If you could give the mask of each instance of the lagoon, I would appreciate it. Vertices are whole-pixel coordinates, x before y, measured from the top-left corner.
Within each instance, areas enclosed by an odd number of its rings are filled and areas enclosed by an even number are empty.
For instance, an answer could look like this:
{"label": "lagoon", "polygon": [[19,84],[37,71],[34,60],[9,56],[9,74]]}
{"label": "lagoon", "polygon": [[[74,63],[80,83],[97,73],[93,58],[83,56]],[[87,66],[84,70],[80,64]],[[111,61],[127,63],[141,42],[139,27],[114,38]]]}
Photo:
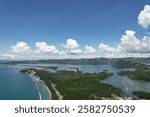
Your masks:
{"label": "lagoon", "polygon": [[67,69],[65,68],[72,66],[70,67],[75,67],[79,68],[82,72],[92,72],[90,73],[94,72],[96,73],[104,70],[108,70],[108,71],[113,73],[113,75],[108,78],[101,81],[99,81],[105,83],[110,84],[121,89],[122,90],[121,95],[123,97],[128,97],[126,98],[130,97],[138,99],[138,97],[132,94],[132,91],[137,90],[145,91],[146,92],[150,92],[150,82],[146,81],[136,80],[130,79],[126,76],[122,76],[117,74],[117,72],[124,70],[134,70],[134,68],[117,68],[113,67],[110,65],[68,65],[62,64],[64,65],[59,65],[59,69]]}

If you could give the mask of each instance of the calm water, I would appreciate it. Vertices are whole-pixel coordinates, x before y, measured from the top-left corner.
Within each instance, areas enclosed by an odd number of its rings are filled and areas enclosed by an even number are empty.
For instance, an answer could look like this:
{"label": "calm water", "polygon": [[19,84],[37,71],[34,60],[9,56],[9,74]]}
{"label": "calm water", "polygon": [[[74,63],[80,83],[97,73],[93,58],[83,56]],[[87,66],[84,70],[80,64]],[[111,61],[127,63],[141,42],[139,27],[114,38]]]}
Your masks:
{"label": "calm water", "polygon": [[20,74],[20,70],[27,68],[29,67],[25,66],[21,66],[5,65],[4,65],[0,65],[0,99],[3,100],[3,99],[6,100],[35,100],[40,98],[39,96],[39,92],[40,94],[42,99],[48,99],[48,93],[43,82],[36,82],[31,79],[28,75],[21,73]]}
{"label": "calm water", "polygon": [[92,67],[91,65],[87,65],[85,66],[80,66],[78,67],[82,70],[80,71],[86,72],[90,72],[88,71],[94,72],[98,72],[103,70],[107,70],[113,73],[114,73],[113,76],[110,77],[104,80],[100,81],[101,82],[113,85],[114,86],[122,89],[122,91],[121,95],[124,97],[135,97],[136,99],[136,96],[132,94],[132,91],[136,90],[147,91],[145,92],[150,92],[150,82],[145,81],[135,80],[130,79],[126,76],[121,76],[116,73],[123,70],[135,70],[131,68],[130,69],[128,68],[115,68],[109,65],[97,65]]}
{"label": "calm water", "polygon": [[[0,99],[39,99],[39,92],[40,94],[42,99],[48,99],[48,93],[47,91],[44,83],[39,81],[39,82],[34,81],[25,74],[20,73],[19,71],[22,69],[28,68],[30,67],[28,66],[12,66],[4,65],[0,65]],[[130,79],[126,76],[121,76],[117,75],[117,72],[123,70],[134,70],[132,69],[115,68],[109,65],[77,65],[57,64],[50,64],[52,65],[44,64],[33,64],[29,66],[37,66],[37,65],[46,66],[58,66],[59,68],[59,70],[67,69],[69,67],[75,67],[79,68],[82,72],[99,72],[105,70],[107,70],[114,73],[114,75],[100,82],[107,83],[120,88],[122,89],[122,93],[121,95],[125,97],[135,97],[132,93],[133,90],[140,90],[148,92],[150,92],[150,82],[135,80]]]}
{"label": "calm water", "polygon": [[150,82],[135,80],[130,79],[126,76],[123,76],[117,75],[115,72],[114,75],[102,81],[101,82],[110,84],[114,86],[118,87],[122,89],[122,94],[120,94],[124,97],[137,97],[133,95],[132,92],[134,90],[139,90],[143,91],[150,92]]}
{"label": "calm water", "polygon": [[[104,80],[100,81],[101,82],[113,85],[114,86],[122,89],[122,91],[121,95],[124,97],[135,97],[136,99],[136,96],[132,94],[132,91],[135,90],[139,90],[143,91],[150,92],[150,82],[145,81],[135,80],[130,79],[126,76],[123,76],[117,75],[117,72],[124,70],[135,70],[131,68],[117,68],[113,67],[110,65],[71,65],[71,67],[75,67],[80,68],[81,71],[84,72],[99,72],[105,70],[107,70],[113,73],[114,73],[113,76],[110,77]],[[68,65],[59,65],[60,67],[60,69],[65,69],[70,66]]]}

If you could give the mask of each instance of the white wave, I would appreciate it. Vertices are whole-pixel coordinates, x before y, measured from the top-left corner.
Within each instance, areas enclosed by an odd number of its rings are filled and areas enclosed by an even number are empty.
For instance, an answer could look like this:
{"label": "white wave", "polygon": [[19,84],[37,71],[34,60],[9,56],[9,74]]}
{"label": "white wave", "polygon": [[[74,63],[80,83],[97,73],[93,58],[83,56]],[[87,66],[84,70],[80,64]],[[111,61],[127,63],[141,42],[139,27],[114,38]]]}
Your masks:
{"label": "white wave", "polygon": [[40,92],[38,92],[39,94],[39,100],[42,100],[42,97]]}
{"label": "white wave", "polygon": [[44,85],[45,86],[47,90],[49,95],[49,99],[51,99],[52,95],[51,97],[51,92],[50,91],[43,80],[40,80],[40,77],[37,76],[33,74],[28,74],[28,75],[32,80],[34,83],[36,87],[37,93],[38,91],[39,99],[40,100],[42,100],[42,95],[39,88],[39,83]]}

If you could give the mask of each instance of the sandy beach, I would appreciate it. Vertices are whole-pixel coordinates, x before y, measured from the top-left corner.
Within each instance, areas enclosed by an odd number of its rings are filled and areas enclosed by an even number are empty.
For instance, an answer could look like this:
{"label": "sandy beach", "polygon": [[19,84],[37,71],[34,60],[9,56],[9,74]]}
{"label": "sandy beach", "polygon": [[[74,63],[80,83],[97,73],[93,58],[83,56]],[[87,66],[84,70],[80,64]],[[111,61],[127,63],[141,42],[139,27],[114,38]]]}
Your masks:
{"label": "sandy beach", "polygon": [[[36,72],[34,71],[33,70],[30,74],[28,71],[27,75],[33,80],[33,82],[38,82],[42,81],[44,84],[47,90],[49,97],[49,98],[47,99],[52,100],[52,94],[50,90],[43,80],[40,79],[40,77],[35,75]],[[42,97],[40,92],[38,92],[39,98],[39,100],[42,100]],[[34,84],[37,85],[36,83]]]}

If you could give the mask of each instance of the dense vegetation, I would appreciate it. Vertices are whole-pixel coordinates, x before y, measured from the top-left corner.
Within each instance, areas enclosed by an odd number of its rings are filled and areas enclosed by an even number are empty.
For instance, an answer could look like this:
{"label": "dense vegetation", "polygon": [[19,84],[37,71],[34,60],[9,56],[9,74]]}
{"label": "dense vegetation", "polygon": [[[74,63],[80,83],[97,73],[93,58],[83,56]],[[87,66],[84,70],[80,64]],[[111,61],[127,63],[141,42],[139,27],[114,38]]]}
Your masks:
{"label": "dense vegetation", "polygon": [[[106,97],[111,98],[111,94],[121,95],[120,94],[121,90],[118,88],[116,88],[108,84],[101,83],[98,81],[106,78],[112,75],[112,73],[105,72],[95,73],[83,73],[79,71],[78,72],[66,71],[60,71],[56,73],[47,72],[47,71],[36,70],[36,75],[38,75],[41,79],[45,81],[48,87],[53,91],[51,88],[51,83],[53,83],[56,85],[56,89],[60,92],[64,99],[76,99],[74,100],[81,99],[81,100],[88,99],[101,99],[102,97]],[[55,92],[52,92],[52,95],[53,99],[57,99],[56,94]],[[56,97],[53,97],[54,96]]]}
{"label": "dense vegetation", "polygon": [[139,98],[144,99],[150,99],[150,93],[142,91],[133,91],[133,94],[137,95]]}
{"label": "dense vegetation", "polygon": [[132,71],[126,70],[128,71],[121,71],[117,73],[120,75],[127,75],[129,78],[134,79],[142,80],[146,81],[150,81],[150,69],[148,65],[145,65],[141,64],[137,66],[135,70],[136,71]]}
{"label": "dense vegetation", "polygon": [[136,63],[130,61],[124,60],[119,60],[113,63],[112,64],[113,67],[124,68],[131,68],[135,67]]}

